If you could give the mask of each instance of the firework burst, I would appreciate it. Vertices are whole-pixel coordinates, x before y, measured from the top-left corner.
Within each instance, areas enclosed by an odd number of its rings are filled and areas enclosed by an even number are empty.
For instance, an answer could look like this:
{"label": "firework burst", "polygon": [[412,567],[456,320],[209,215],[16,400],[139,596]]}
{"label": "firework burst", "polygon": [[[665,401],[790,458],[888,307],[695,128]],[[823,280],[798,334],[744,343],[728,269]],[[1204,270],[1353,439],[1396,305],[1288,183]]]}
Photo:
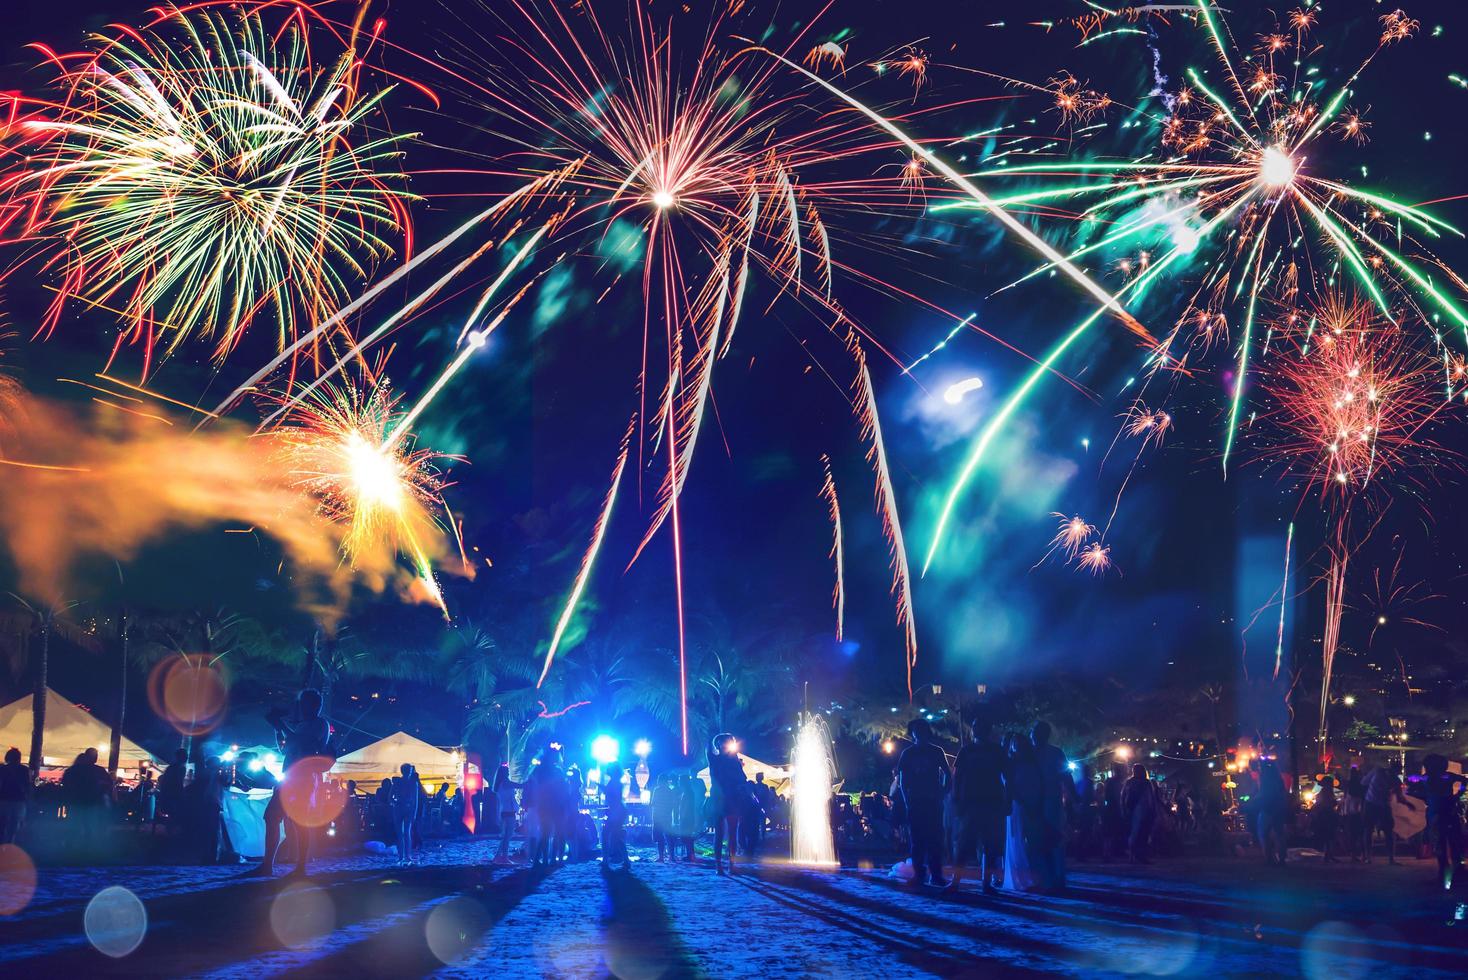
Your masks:
{"label": "firework burst", "polygon": [[1351,497],[1382,476],[1395,476],[1440,451],[1426,436],[1424,430],[1450,404],[1438,389],[1432,365],[1408,341],[1405,328],[1385,321],[1364,301],[1353,302],[1335,297],[1324,302],[1313,319],[1321,324],[1312,337],[1300,340],[1297,356],[1275,357],[1264,387],[1278,407],[1262,419],[1271,458],[1284,461],[1325,495]]}
{"label": "firework burst", "polygon": [[[1147,251],[1145,268],[1133,267],[1117,296],[1134,304],[1164,275],[1202,268],[1173,327],[1146,355],[1147,374],[1189,371],[1189,361],[1228,337],[1234,352],[1221,459],[1226,473],[1245,410],[1248,383],[1272,336],[1258,323],[1262,295],[1292,306],[1298,293],[1345,271],[1382,317],[1396,323],[1405,309],[1422,324],[1445,318],[1468,333],[1468,316],[1429,274],[1431,240],[1460,232],[1421,208],[1350,185],[1326,172],[1320,141],[1335,125],[1349,139],[1361,135],[1361,115],[1345,109],[1345,101],[1367,66],[1386,48],[1411,36],[1417,25],[1399,12],[1384,16],[1378,44],[1334,87],[1325,81],[1329,74],[1296,64],[1302,37],[1319,28],[1314,10],[1289,19],[1290,33],[1265,35],[1250,58],[1240,60],[1213,5],[1199,0],[1187,13],[1210,41],[1225,79],[1213,87],[1196,67],[1186,71],[1187,85],[1167,98],[1169,113],[1158,120],[1161,153],[1130,160],[1078,159],[1057,163],[1021,164],[979,171],[976,178],[1071,179],[994,198],[1000,207],[1078,201],[1072,216],[1093,240],[1067,253],[1072,262],[1110,250]],[[1043,379],[1088,333],[1100,315],[1089,317],[1060,339],[1000,407],[978,436],[946,499],[924,565],[932,563],[952,513],[997,434]],[[974,208],[973,202],[944,202],[929,209]],[[1053,262],[1037,268],[1011,287],[1055,267]],[[1065,78],[1052,95],[1076,90]],[[1241,75],[1235,65],[1249,63],[1253,74]]]}
{"label": "firework burst", "polygon": [[321,514],[343,528],[342,551],[349,563],[356,564],[360,555],[390,550],[409,556],[427,592],[442,607],[443,601],[424,546],[430,536],[439,533],[436,515],[444,509],[441,495],[444,485],[440,467],[447,458],[428,449],[415,448],[408,437],[389,438],[400,418],[385,381],[366,386],[332,385],[322,386],[312,398],[297,402],[269,434],[277,459],[293,486],[317,500]]}
{"label": "firework burst", "polygon": [[[205,8],[165,8],[149,26],[98,38],[92,51],[48,57],[59,70],[59,99],[33,107],[16,127],[15,166],[0,176],[0,191],[10,223],[39,246],[44,274],[56,278],[56,295],[41,329],[52,330],[69,300],[119,312],[126,324],[121,341],[142,343],[149,362],[159,341],[165,354],[192,335],[214,337],[216,357],[228,355],[251,323],[271,323],[284,347],[302,323],[315,324],[334,313],[407,225],[398,136],[370,137],[354,145],[389,90],[362,95],[362,47],[371,43],[353,28],[343,50],[324,68],[310,41],[308,5],[261,4],[228,14]],[[290,12],[283,24],[268,27],[266,7]]]}

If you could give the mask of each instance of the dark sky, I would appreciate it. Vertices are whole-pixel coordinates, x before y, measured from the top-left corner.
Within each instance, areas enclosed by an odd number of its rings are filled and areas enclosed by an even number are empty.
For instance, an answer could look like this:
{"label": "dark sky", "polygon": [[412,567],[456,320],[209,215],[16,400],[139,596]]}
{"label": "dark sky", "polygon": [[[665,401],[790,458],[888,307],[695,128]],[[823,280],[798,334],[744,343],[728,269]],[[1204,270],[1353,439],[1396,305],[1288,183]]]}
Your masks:
{"label": "dark sky", "polygon": [[[1163,449],[1146,453],[1120,502],[1109,539],[1118,571],[1097,580],[1054,561],[1038,566],[1060,511],[1105,524],[1135,449],[1126,442],[1101,466],[1130,398],[1120,392],[1141,359],[1132,338],[1111,322],[1060,368],[1092,397],[1053,377],[1013,423],[959,509],[950,544],[916,587],[921,680],[963,685],[1066,674],[1123,673],[1140,683],[1190,683],[1233,670],[1248,596],[1260,594],[1258,553],[1283,554],[1284,524],[1296,519],[1300,588],[1322,570],[1320,504],[1245,437],[1244,460],[1225,482],[1219,462],[1225,404],[1221,352],[1164,399],[1177,424]],[[902,654],[887,589],[886,553],[858,430],[832,377],[845,386],[851,368],[821,323],[793,303],[754,303],[713,383],[717,409],[689,478],[683,515],[691,643],[805,648],[811,682],[831,690],[900,691]],[[452,591],[460,609],[494,621],[510,602],[549,628],[585,545],[635,394],[640,326],[636,290],[619,289],[597,301],[608,280],[592,259],[573,255],[523,311],[564,306],[554,318],[517,314],[421,422],[422,443],[465,456],[447,500],[494,569]],[[850,28],[848,61],[863,95],[895,111],[934,110],[913,124],[922,137],[950,136],[1010,123],[1029,135],[1074,137],[1038,96],[944,66],[968,66],[1041,84],[1065,70],[1127,104],[1144,100],[1158,71],[1174,86],[1187,64],[1217,71],[1198,27],[1177,19],[1080,47],[1076,29],[1027,23],[1084,14],[1085,3],[867,2],[834,5],[821,19],[820,38]],[[1049,278],[992,298],[989,293],[1034,267],[1030,252],[979,217],[952,221],[845,214],[829,219],[837,257],[976,322],[1027,353],[1037,356],[1090,310],[1076,289]],[[1384,53],[1362,78],[1352,104],[1370,107],[1371,142],[1360,148],[1330,141],[1316,165],[1410,203],[1461,194],[1465,90],[1447,78],[1460,69],[1468,16],[1453,2],[1409,6],[1423,26],[1417,39]],[[872,364],[912,561],[920,567],[941,498],[984,420],[1022,375],[1027,361],[978,334],[965,333],[908,377],[877,357]],[[1446,454],[1397,498],[1355,563],[1352,591],[1364,611],[1374,569],[1405,549],[1402,577],[1440,595],[1427,615],[1454,631],[1465,626],[1460,461]],[[508,147],[472,125],[490,114],[449,97],[439,114],[402,89],[390,109],[395,125],[422,131],[434,146],[409,147],[419,243],[429,241],[474,202],[472,179],[425,171],[485,165]],[[639,633],[649,645],[673,645],[670,547],[664,535],[629,573],[620,574],[650,515],[658,474],[643,478],[641,506],[620,509],[585,607],[591,633]],[[31,89],[44,78],[22,40],[74,48],[85,29],[140,16],[142,4],[11,0],[0,89]],[[96,370],[105,356],[110,323],[80,315],[44,344],[12,343],[11,358],[35,390],[55,394],[54,376]],[[452,58],[464,36],[457,19],[491,36],[495,19],[475,4],[434,1],[376,5],[395,43]],[[844,302],[903,361],[934,346],[953,325],[928,309],[853,285]],[[402,328],[388,372],[401,392],[419,392],[450,357],[462,295]],[[1382,5],[1356,0],[1328,5],[1317,38],[1328,47],[1315,61],[1341,80],[1373,46]],[[847,643],[831,637],[829,531],[819,491],[822,452],[832,456],[847,530]],[[932,55],[931,81],[914,98],[906,80],[871,78],[865,62],[910,42]],[[1095,152],[1133,158],[1156,148],[1156,131],[1113,109],[1102,132],[1086,136]],[[154,376],[154,387],[189,400],[211,385],[205,350],[184,350]],[[820,6],[750,2],[727,33],[772,29],[776,44]],[[216,544],[194,539],[166,559],[195,571],[183,593],[228,589],[230,573],[207,574]],[[1274,25],[1271,4],[1231,2],[1229,20],[1243,48]],[[1186,273],[1135,310],[1158,333],[1175,319]],[[240,349],[209,390],[216,394],[270,354],[259,337]],[[13,280],[4,293],[11,323],[23,336],[37,298]],[[1299,604],[1297,642],[1308,645],[1320,630],[1318,588]],[[953,409],[940,399],[948,383],[974,375],[986,386]],[[1347,617],[1342,642],[1364,644],[1370,625],[1363,610]],[[1468,450],[1458,417],[1433,434],[1450,451]],[[1414,656],[1439,657],[1439,638],[1405,637]],[[419,616],[379,598],[361,617]],[[1455,240],[1438,252],[1447,264],[1463,268],[1468,252]],[[1439,216],[1468,225],[1468,201],[1439,207]],[[672,15],[695,38],[706,11]],[[482,192],[506,191],[505,181],[484,177]],[[616,3],[601,3],[605,23],[618,22]],[[1044,226],[1051,241],[1064,242],[1064,226]],[[992,95],[1009,99],[935,109]],[[980,145],[952,150],[959,164]]]}

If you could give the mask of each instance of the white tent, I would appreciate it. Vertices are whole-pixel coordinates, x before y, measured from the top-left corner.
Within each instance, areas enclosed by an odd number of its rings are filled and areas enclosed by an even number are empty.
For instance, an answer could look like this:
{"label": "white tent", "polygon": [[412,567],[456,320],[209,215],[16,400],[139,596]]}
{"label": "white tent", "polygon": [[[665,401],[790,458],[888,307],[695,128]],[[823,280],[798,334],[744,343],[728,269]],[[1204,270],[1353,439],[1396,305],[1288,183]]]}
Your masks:
{"label": "white tent", "polygon": [[354,779],[365,789],[390,777],[400,775],[400,765],[410,763],[415,767],[423,783],[457,782],[460,774],[460,761],[457,754],[434,746],[404,732],[400,731],[338,758],[330,771],[331,775],[343,780]]}
{"label": "white tent", "polygon": [[[46,694],[45,726],[43,748],[43,767],[65,767],[71,765],[79,754],[91,747],[98,749],[100,765],[107,766],[110,749],[111,727],[70,702],[48,687]],[[0,708],[0,753],[12,746],[19,748],[28,757],[33,727],[32,696],[26,695]],[[126,770],[137,770],[143,762],[157,764],[152,754],[124,736],[120,744],[119,767]]]}
{"label": "white tent", "polygon": [[[784,795],[787,790],[787,786],[791,773],[789,767],[768,764],[745,755],[740,755],[739,758],[747,779],[754,780],[757,773],[764,773],[764,780],[777,794]],[[711,785],[708,767],[704,767],[697,775],[706,785]]]}

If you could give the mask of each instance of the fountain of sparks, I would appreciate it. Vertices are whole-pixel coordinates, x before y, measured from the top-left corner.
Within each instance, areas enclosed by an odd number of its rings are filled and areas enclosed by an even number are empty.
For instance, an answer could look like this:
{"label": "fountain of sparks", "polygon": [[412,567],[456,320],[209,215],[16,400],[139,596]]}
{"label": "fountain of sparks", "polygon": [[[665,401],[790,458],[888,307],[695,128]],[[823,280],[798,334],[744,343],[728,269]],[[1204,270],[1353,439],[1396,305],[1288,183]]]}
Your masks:
{"label": "fountain of sparks", "polygon": [[826,724],[819,715],[808,714],[802,717],[791,762],[791,835],[792,859],[795,864],[816,867],[838,867],[829,817],[829,804],[835,773],[832,744]]}

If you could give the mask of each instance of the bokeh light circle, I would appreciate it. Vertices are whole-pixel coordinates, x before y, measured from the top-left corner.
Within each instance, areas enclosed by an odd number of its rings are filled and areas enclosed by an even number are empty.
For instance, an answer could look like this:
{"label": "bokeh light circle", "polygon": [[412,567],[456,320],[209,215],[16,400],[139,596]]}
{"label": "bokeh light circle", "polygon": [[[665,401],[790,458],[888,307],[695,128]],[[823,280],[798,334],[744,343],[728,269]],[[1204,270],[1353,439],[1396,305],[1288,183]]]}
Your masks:
{"label": "bokeh light circle", "polygon": [[110,886],[97,893],[88,904],[84,914],[84,931],[89,942],[100,952],[112,958],[122,958],[133,952],[142,942],[146,934],[148,922],[146,910],[141,901],[129,890],[120,886]]}
{"label": "bokeh light circle", "polygon": [[1372,957],[1360,955],[1363,951],[1358,943],[1363,937],[1361,930],[1341,921],[1326,921],[1317,925],[1306,934],[1301,944],[1300,951],[1302,973],[1311,980],[1353,980],[1367,975],[1372,965]]}
{"label": "bokeh light circle", "polygon": [[467,897],[459,896],[436,906],[430,913],[425,922],[425,936],[429,949],[438,960],[446,965],[457,963],[482,942],[482,937],[490,925],[488,912],[482,904]]}
{"label": "bokeh light circle", "polygon": [[314,756],[298,760],[287,770],[278,790],[280,801],[289,819],[306,827],[319,828],[325,826],[341,814],[346,804],[346,790],[341,784],[324,778],[335,762],[330,757]]}
{"label": "bokeh light circle", "polygon": [[224,674],[203,655],[181,654],[162,661],[153,668],[148,679],[148,698],[154,713],[183,735],[198,736],[212,731],[223,721],[228,705],[228,690]]}
{"label": "bokeh light circle", "polygon": [[0,916],[14,916],[26,907],[34,895],[37,881],[36,868],[29,856],[22,848],[13,844],[2,844],[0,848]]}
{"label": "bokeh light circle", "polygon": [[273,901],[270,911],[270,922],[273,931],[282,944],[293,949],[312,947],[335,929],[336,914],[333,900],[322,888],[306,885],[286,887]]}

